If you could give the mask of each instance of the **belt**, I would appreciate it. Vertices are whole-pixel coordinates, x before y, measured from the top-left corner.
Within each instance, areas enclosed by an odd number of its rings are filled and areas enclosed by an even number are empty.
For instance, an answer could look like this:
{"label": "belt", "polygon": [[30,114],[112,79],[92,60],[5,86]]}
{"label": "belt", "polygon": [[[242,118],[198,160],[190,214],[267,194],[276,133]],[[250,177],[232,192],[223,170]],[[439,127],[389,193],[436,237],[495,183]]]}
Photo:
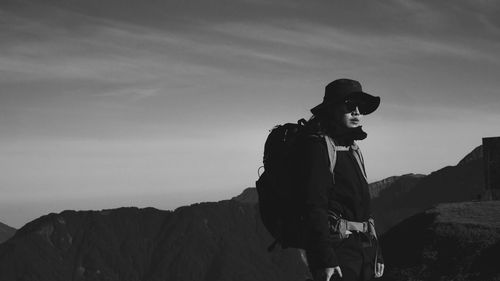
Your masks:
{"label": "belt", "polygon": [[367,222],[361,222],[347,221],[346,219],[347,229],[349,231],[355,231],[365,233],[369,231],[369,223]]}
{"label": "belt", "polygon": [[341,237],[345,237],[349,236],[353,232],[366,233],[370,233],[370,220],[368,221],[362,222],[350,221],[343,218],[339,215],[332,211],[329,211],[328,214],[330,218],[329,220],[332,231],[338,233]]}

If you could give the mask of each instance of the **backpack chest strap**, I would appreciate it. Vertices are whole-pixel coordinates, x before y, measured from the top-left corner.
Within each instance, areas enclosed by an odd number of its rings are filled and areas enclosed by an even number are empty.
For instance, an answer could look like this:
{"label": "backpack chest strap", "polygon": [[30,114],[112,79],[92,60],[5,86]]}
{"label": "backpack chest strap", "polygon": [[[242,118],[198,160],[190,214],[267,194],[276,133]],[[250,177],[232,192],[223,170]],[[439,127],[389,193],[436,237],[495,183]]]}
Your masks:
{"label": "backpack chest strap", "polygon": [[335,145],[335,150],[338,151],[348,151],[350,150],[350,146],[341,146]]}

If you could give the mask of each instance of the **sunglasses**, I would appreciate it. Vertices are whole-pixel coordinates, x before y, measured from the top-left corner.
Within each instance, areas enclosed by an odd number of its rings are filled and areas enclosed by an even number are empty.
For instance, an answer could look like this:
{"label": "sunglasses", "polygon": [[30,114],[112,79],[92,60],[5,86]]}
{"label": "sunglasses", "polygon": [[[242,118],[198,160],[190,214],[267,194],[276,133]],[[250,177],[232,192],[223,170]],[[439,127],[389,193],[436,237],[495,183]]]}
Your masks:
{"label": "sunglasses", "polygon": [[347,112],[347,113],[356,111],[356,108],[358,108],[361,114],[364,114],[366,106],[367,105],[363,102],[356,100],[348,100],[350,99],[344,101],[345,108]]}

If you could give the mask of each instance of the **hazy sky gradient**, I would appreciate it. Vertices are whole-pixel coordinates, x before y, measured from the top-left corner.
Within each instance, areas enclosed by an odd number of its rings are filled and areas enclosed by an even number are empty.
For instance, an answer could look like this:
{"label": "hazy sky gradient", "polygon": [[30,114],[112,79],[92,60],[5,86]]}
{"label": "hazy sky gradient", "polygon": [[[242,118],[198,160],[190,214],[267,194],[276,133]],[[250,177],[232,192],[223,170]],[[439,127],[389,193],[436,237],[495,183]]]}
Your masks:
{"label": "hazy sky gradient", "polygon": [[383,99],[379,110],[366,118],[364,127],[370,137],[360,143],[365,155],[369,178],[373,181],[405,173],[428,173],[447,165],[453,165],[480,143],[482,137],[500,135],[500,54],[500,5],[495,1],[347,1],[255,0],[212,1],[52,0],[1,0],[0,8],[0,221],[16,227],[49,212],[59,212],[65,209],[96,209],[131,206],[171,209],[190,203],[229,198],[254,185],[262,157],[263,142],[270,128],[277,124],[309,117],[309,109],[321,101],[325,85],[333,79],[344,77],[360,80],[365,90]]}

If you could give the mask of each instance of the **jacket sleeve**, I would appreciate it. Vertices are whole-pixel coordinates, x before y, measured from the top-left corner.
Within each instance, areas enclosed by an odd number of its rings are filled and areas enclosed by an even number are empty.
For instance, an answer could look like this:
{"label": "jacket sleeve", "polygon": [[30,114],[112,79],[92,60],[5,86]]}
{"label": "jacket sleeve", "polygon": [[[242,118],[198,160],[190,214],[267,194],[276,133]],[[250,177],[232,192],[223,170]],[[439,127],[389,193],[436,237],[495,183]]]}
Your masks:
{"label": "jacket sleeve", "polygon": [[323,138],[311,137],[304,142],[303,169],[305,174],[304,178],[305,192],[305,201],[306,239],[306,249],[309,257],[314,257],[314,266],[320,268],[334,267],[339,265],[337,257],[332,246],[332,237],[329,232],[328,221],[328,190],[333,184],[333,180],[332,175],[329,169],[329,161],[327,149]]}

